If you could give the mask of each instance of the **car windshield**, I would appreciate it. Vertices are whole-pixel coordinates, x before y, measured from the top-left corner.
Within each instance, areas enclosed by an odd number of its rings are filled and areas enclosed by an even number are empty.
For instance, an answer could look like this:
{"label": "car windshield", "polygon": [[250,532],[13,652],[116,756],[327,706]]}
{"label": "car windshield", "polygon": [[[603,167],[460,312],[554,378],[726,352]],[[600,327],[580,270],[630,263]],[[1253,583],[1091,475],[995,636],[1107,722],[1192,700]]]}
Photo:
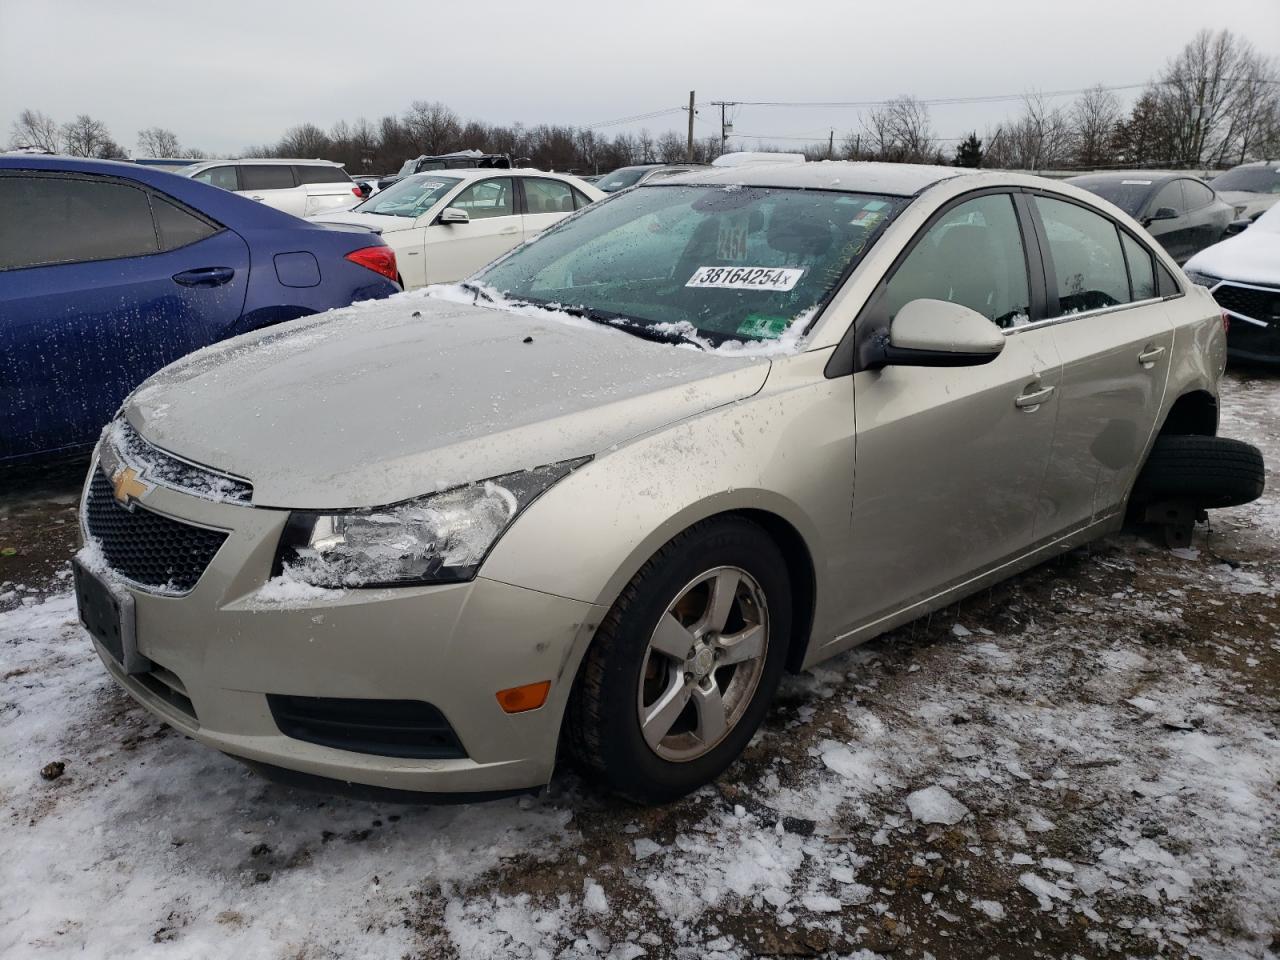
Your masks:
{"label": "car windshield", "polygon": [[1153,180],[1148,178],[1134,177],[1123,178],[1101,177],[1072,178],[1069,182],[1098,196],[1112,203],[1132,216],[1136,216],[1143,206],[1153,189]]}
{"label": "car windshield", "polygon": [[845,192],[730,186],[655,185],[643,187],[587,209],[495,264],[476,278],[481,284],[515,301],[582,311],[591,317],[649,329],[654,334],[695,334],[715,344],[731,341],[779,340],[798,319],[806,321],[828,300],[848,272],[862,258],[885,224],[909,201],[903,198]]}
{"label": "car windshield", "polygon": [[398,172],[398,176],[407,176],[412,174],[415,172],[414,168],[416,163],[416,159],[409,159],[404,162]]}
{"label": "car windshield", "polygon": [[1218,191],[1237,191],[1270,194],[1280,193],[1280,166],[1243,166],[1234,168],[1219,176],[1212,181],[1213,188]]}
{"label": "car windshield", "polygon": [[621,168],[606,175],[596,182],[597,188],[607,193],[615,192],[636,184],[649,168],[641,166],[642,167],[633,167]]}
{"label": "car windshield", "polygon": [[391,216],[415,218],[426,212],[452,188],[460,182],[458,178],[440,177],[423,174],[410,177],[395,183],[353,208],[355,212]]}

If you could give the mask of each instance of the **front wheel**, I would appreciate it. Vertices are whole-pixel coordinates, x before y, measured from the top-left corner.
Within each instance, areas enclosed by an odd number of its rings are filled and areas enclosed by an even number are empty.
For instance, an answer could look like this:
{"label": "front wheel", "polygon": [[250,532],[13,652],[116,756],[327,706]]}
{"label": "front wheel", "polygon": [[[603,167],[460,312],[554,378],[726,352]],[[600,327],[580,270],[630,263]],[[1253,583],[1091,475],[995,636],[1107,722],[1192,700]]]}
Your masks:
{"label": "front wheel", "polygon": [[588,772],[616,792],[640,803],[662,803],[678,798],[713,780],[738,757],[763,719],[783,671],[791,625],[791,591],[785,560],[764,529],[744,518],[728,517],[699,524],[668,542],[630,581],[603,621],[579,671],[566,720],[569,746]]}

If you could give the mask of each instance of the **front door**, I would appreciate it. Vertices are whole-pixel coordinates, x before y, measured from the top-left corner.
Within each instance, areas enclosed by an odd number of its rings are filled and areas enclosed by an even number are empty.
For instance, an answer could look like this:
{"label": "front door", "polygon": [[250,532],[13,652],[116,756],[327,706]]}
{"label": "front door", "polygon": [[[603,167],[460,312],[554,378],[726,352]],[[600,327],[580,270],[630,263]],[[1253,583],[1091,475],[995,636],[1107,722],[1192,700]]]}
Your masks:
{"label": "front door", "polygon": [[475,182],[465,188],[447,204],[447,208],[456,208],[466,212],[471,220],[465,223],[444,223],[436,222],[425,229],[426,283],[455,282],[464,279],[520,243],[523,238],[522,218],[516,207],[512,177],[496,177]]}
{"label": "front door", "polygon": [[1116,511],[1127,497],[1138,461],[1150,437],[1163,398],[1175,334],[1163,301],[1159,298],[1154,255],[1143,242],[1094,210],[1059,198],[1035,196],[1032,203],[1045,237],[1050,313],[1058,319],[1051,327],[1063,364],[1055,444],[1044,485],[1039,520],[1043,528],[1066,533]]}
{"label": "front door", "polygon": [[1029,266],[1022,230],[1011,195],[993,192],[957,203],[933,220],[858,322],[889,325],[902,305],[919,298],[948,300],[973,308],[1006,330],[1007,342],[1000,356],[985,365],[953,368],[900,366],[855,373],[856,464],[851,536],[853,576],[849,577],[847,619],[850,629],[871,625],[899,608],[928,598],[1028,550],[1037,539],[1036,507],[1053,440],[1061,368],[1052,333],[1033,311]]}

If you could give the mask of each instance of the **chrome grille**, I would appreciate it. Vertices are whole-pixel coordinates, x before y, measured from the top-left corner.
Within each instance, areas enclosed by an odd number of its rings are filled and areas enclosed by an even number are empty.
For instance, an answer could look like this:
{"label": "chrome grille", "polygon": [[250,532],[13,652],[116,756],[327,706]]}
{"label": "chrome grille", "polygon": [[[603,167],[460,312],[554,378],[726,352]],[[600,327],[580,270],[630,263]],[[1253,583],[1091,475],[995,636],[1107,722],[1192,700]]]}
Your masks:
{"label": "chrome grille", "polygon": [[122,415],[107,426],[105,439],[120,460],[136,469],[147,481],[205,499],[247,505],[252,501],[253,485],[247,481],[184,461],[156,447],[140,436]]}

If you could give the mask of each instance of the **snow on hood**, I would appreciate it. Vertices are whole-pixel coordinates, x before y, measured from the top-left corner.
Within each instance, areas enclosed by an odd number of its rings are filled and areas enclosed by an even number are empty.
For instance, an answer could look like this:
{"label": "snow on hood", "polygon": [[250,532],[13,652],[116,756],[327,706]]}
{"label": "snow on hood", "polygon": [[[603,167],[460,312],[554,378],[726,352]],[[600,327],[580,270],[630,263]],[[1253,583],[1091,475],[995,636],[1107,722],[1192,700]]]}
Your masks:
{"label": "snow on hood", "polygon": [[763,358],[654,343],[608,327],[545,310],[516,312],[454,302],[419,291],[329,312],[242,336],[194,353],[150,378],[125,403],[125,415],[142,437],[176,455],[253,482],[255,505],[309,509],[386,505],[442,488],[599,452],[642,433],[754,394],[762,387],[770,366]]}
{"label": "snow on hood", "polygon": [[1207,248],[1194,256],[1184,265],[1184,270],[1197,272],[1223,279],[1274,286],[1280,286],[1280,205],[1274,207],[1243,232]]}

